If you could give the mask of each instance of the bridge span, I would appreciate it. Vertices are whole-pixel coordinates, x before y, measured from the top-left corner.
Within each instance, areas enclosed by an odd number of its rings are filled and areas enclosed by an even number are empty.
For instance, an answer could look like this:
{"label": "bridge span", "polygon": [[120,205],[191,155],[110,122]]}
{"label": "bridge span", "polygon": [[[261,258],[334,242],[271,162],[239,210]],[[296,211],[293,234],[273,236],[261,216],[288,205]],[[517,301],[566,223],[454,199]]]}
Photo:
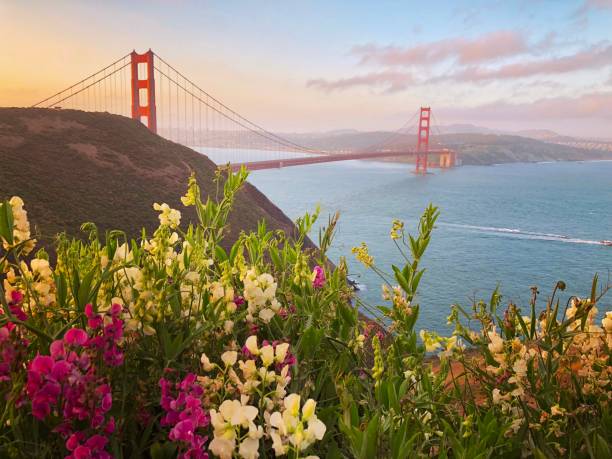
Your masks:
{"label": "bridge span", "polygon": [[[251,171],[280,168],[295,166],[308,165],[323,163],[353,160],[367,160],[408,157],[416,158],[420,153],[418,150],[407,150],[403,151],[364,152],[354,153],[343,153],[307,156],[296,158],[279,159],[238,163],[233,163],[229,165],[233,171],[237,171],[243,166]],[[455,166],[455,155],[454,151],[447,149],[439,149],[435,150],[429,150],[427,154],[440,155],[440,164],[428,162],[427,167],[434,167],[447,168]]]}
{"label": "bridge span", "polygon": [[[442,148],[430,149],[430,140],[432,112],[430,107],[421,107],[403,127],[390,134],[377,145],[355,150],[351,153],[333,154],[304,146],[291,139],[268,130],[251,121],[201,88],[154,52],[150,50],[142,54],[132,52],[63,90],[33,105],[37,107],[105,112],[128,116],[144,124],[151,132],[187,146],[197,145],[204,149],[223,149],[225,162],[231,163],[232,151],[266,152],[266,157],[260,161],[250,161],[241,157],[232,163],[232,168],[236,169],[244,165],[251,170],[257,170],[349,160],[366,160],[395,157],[414,157],[416,174],[426,174],[428,167],[450,168],[457,164],[455,151]],[[417,136],[416,147],[412,147],[411,137],[416,132]],[[430,162],[430,155],[440,157],[438,162]],[[286,159],[287,153],[294,153],[297,157]]]}

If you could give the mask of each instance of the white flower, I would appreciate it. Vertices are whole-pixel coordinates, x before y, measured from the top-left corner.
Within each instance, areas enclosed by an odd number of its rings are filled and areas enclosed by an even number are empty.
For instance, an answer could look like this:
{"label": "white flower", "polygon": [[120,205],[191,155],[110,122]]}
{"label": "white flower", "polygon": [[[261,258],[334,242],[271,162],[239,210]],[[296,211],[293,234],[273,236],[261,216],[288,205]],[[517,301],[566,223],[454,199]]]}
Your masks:
{"label": "white flower", "polygon": [[232,366],[236,363],[238,355],[236,351],[225,351],[221,356],[221,358],[227,368],[228,367]]}
{"label": "white flower", "polygon": [[520,359],[516,360],[513,366],[513,370],[514,370],[516,376],[520,379],[522,379],[526,377],[527,373],[527,364],[525,360],[518,358]]}
{"label": "white flower", "polygon": [[489,350],[494,354],[502,353],[504,350],[504,342],[502,338],[498,335],[497,335],[495,331],[491,331],[487,333],[487,334],[491,342],[488,346]]}
{"label": "white flower", "polygon": [[168,226],[173,229],[177,228],[180,224],[181,215],[180,211],[171,208],[165,203],[162,204],[154,203],[153,206],[154,209],[161,212],[159,216],[160,224],[164,226]]}
{"label": "white flower", "polygon": [[215,436],[209,445],[209,449],[214,455],[219,457],[222,459],[231,459],[235,445],[235,438],[228,439],[221,437],[217,437]]}
{"label": "white flower", "polygon": [[289,394],[284,400],[284,404],[285,408],[291,416],[296,417],[298,416],[300,407],[300,395],[296,394]]}
{"label": "white flower", "polygon": [[259,443],[258,439],[248,437],[240,443],[239,453],[243,459],[255,459],[259,457],[259,453],[258,451],[259,447]]}
{"label": "white flower", "polygon": [[203,353],[200,360],[205,371],[210,371],[213,369],[213,365],[211,363],[209,359],[205,353]]}
{"label": "white flower", "polygon": [[261,310],[260,309],[259,316],[261,320],[265,323],[269,323],[274,316],[275,314],[273,310],[269,308],[265,308]]}

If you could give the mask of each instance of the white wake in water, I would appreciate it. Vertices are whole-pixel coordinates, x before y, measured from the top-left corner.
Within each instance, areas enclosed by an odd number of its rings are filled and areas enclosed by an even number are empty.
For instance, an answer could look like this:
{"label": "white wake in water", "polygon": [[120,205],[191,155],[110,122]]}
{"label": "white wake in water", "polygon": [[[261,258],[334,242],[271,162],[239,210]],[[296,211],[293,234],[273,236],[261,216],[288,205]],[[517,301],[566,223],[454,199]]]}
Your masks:
{"label": "white wake in water", "polygon": [[439,223],[440,226],[447,227],[465,229],[479,232],[499,234],[525,239],[542,240],[546,240],[570,243],[579,244],[604,245],[603,241],[581,239],[559,234],[538,232],[528,231],[524,231],[520,229],[499,227],[483,226],[449,223]]}

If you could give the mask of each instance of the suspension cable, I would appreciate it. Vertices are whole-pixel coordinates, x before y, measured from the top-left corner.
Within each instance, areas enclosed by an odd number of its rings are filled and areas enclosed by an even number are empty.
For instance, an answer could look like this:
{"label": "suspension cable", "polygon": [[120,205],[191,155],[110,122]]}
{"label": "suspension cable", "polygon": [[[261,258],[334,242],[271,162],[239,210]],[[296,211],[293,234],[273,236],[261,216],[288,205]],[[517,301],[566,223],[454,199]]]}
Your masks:
{"label": "suspension cable", "polygon": [[[214,101],[240,119],[251,126],[264,132],[286,146],[291,145],[295,148],[311,153],[320,153],[320,152],[298,144],[275,134],[269,131],[246,118],[241,115],[202,89],[169,64],[161,57],[155,53],[154,53],[156,57],[168,67],[178,74],[183,79],[199,91]],[[241,124],[242,127],[249,128]],[[215,110],[220,113],[220,110]],[[256,130],[250,129],[254,132]],[[228,116],[227,118],[231,120]]]}
{"label": "suspension cable", "polygon": [[[259,136],[271,141],[281,144],[286,147],[296,148],[312,153],[320,153],[303,147],[302,147],[289,141],[285,141],[282,137],[275,136],[270,137],[267,130],[262,129],[259,131],[255,130],[251,127],[239,121],[232,118],[220,109],[208,103],[198,95],[195,94],[175,80],[166,74],[159,68],[155,67],[158,72],[185,92],[200,102],[204,104],[228,120]],[[219,101],[211,97],[214,101],[223,106]]]}
{"label": "suspension cable", "polygon": [[74,84],[39,102],[31,106],[33,108],[38,106],[54,98],[67,91],[72,89],[77,86],[94,77],[98,74],[112,67],[129,56],[131,55],[129,53],[124,56],[102,69],[94,73]]}

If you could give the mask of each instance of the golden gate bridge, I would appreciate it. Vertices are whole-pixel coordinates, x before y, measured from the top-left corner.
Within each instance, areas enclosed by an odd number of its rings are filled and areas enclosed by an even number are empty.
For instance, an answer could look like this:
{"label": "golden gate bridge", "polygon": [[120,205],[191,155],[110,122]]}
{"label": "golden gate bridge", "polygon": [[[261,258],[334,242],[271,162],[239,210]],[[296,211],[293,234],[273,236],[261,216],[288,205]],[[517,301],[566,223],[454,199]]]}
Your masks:
{"label": "golden gate bridge", "polygon": [[[234,170],[244,166],[251,170],[258,170],[338,161],[409,157],[415,160],[415,174],[426,174],[429,167],[451,168],[458,164],[455,151],[445,148],[430,148],[432,113],[431,107],[421,107],[405,125],[376,144],[348,152],[334,152],[308,147],[286,137],[274,133],[251,121],[208,93],[154,52],[150,50],[143,54],[132,52],[65,89],[33,105],[32,107],[102,111],[130,117],[143,123],[149,130],[170,140],[193,148],[224,164],[229,163]],[[412,136],[416,132],[416,146]]]}

